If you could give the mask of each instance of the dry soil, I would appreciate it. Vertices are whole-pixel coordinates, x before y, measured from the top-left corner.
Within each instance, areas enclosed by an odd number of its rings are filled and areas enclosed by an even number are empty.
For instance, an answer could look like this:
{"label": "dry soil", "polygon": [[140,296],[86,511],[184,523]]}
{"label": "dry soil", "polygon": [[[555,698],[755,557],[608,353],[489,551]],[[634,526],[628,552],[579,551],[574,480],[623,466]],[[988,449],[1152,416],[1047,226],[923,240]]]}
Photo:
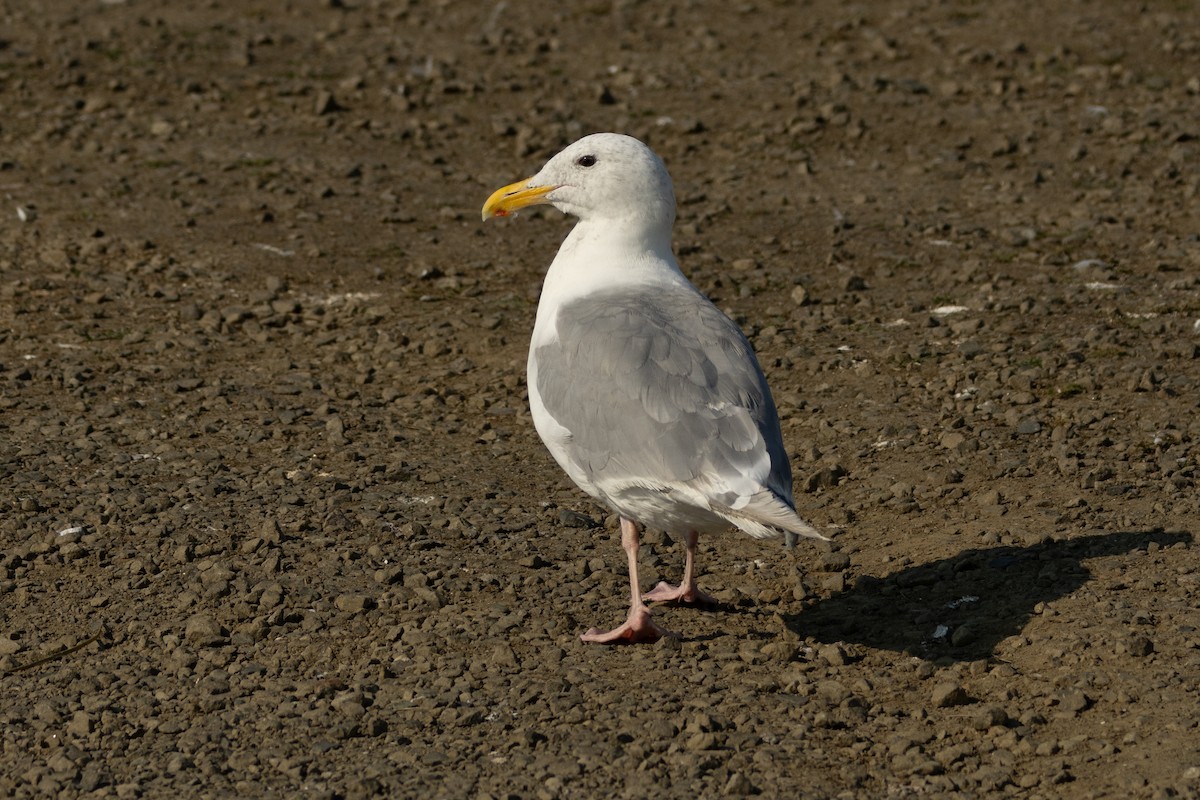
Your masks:
{"label": "dry soil", "polygon": [[[1187,0],[995,2],[495,2],[0,1],[0,797],[626,798],[1195,797],[1200,790],[1200,559],[1197,555],[1200,349],[1200,10]],[[796,473],[797,507],[835,542],[787,549],[731,534],[702,541],[702,585],[721,601],[715,612],[663,607],[657,616],[684,638],[638,647],[584,646],[577,634],[623,617],[627,579],[614,521],[566,481],[537,440],[528,415],[523,362],[543,272],[570,223],[552,209],[483,225],[478,210],[491,189],[531,173],[562,145],[597,129],[641,136],[668,162],[680,198],[676,246],[687,274],[748,332],[774,388]],[[643,552],[644,582],[679,577],[682,543],[653,531]]]}

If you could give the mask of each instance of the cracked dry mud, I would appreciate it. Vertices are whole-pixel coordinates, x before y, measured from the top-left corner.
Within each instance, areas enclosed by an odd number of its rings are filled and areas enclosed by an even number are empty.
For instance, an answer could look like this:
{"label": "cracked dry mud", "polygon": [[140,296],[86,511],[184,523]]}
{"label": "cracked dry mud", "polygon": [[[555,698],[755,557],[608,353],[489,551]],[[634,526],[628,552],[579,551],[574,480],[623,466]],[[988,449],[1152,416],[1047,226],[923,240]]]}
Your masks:
{"label": "cracked dry mud", "polygon": [[[1194,539],[1198,501],[1200,36],[1190,2],[1088,3],[605,2],[564,6],[523,2],[0,2],[0,797],[880,797],[1169,798],[1200,793],[1200,564]],[[570,223],[552,211],[483,226],[477,211],[491,189],[530,173],[561,145],[596,129],[640,136],[666,159],[680,198],[676,245],[686,273],[749,333],[774,389],[796,474],[797,508],[835,542],[793,550],[732,535],[702,539],[702,586],[721,602],[715,612],[659,607],[657,617],[685,638],[625,649],[583,645],[577,634],[624,615],[627,581],[615,523],[566,481],[537,440],[528,417],[523,364],[542,274]],[[642,552],[643,583],[679,578],[683,543],[652,531]]]}

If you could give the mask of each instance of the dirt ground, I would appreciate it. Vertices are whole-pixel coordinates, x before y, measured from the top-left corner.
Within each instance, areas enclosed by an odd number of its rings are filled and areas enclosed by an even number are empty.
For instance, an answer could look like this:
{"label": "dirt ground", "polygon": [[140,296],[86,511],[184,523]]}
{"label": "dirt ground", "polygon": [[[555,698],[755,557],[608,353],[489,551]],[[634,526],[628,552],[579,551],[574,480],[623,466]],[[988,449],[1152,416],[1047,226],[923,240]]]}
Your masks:
{"label": "dirt ground", "polygon": [[[1193,2],[988,2],[499,2],[0,0],[0,797],[628,798],[1195,797],[1200,793],[1200,567],[1196,542],[1200,448],[1200,31]],[[552,210],[481,224],[483,199],[582,134],[602,129],[635,134],[664,156],[680,198],[676,246],[686,273],[748,332],[773,386],[795,471],[798,510],[835,541],[791,550],[731,534],[702,540],[701,584],[722,602],[715,612],[662,606],[655,615],[684,638],[631,648],[582,645],[577,634],[624,618],[628,581],[615,523],[566,480],[538,441],[529,417],[523,367],[542,275],[570,223]],[[682,542],[654,531],[642,551],[643,583],[680,576]]]}

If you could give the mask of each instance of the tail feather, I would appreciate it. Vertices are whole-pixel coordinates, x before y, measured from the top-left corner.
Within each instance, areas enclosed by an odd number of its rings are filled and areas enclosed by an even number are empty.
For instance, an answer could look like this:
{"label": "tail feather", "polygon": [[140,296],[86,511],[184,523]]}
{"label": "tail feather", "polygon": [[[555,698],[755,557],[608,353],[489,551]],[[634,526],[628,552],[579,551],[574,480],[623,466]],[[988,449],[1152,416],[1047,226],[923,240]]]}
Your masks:
{"label": "tail feather", "polygon": [[799,517],[793,508],[782,500],[773,492],[765,489],[752,497],[746,505],[739,509],[714,505],[713,510],[740,529],[756,538],[768,538],[783,534],[787,547],[792,547],[798,537],[812,538],[823,541],[829,541],[828,537],[821,534],[809,524]]}

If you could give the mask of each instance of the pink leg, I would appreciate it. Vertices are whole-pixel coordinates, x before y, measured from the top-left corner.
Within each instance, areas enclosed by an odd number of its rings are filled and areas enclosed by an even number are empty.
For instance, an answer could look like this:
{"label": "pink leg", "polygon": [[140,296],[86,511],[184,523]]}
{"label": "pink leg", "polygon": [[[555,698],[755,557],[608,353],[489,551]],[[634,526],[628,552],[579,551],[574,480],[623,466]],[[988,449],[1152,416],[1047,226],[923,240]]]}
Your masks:
{"label": "pink leg", "polygon": [[680,602],[692,605],[709,607],[716,606],[717,602],[714,598],[698,589],[694,567],[698,533],[690,530],[685,536],[686,548],[684,574],[680,586],[672,586],[662,581],[650,592],[643,595],[643,600]]}
{"label": "pink leg", "polygon": [[639,588],[637,557],[639,546],[639,532],[636,522],[622,518],[621,523],[621,541],[628,558],[628,569],[631,586],[631,606],[626,622],[619,627],[609,631],[593,628],[580,636],[584,642],[599,643],[630,643],[653,642],[664,636],[668,636],[678,638],[676,634],[657,625],[651,620],[651,611],[642,600]]}

